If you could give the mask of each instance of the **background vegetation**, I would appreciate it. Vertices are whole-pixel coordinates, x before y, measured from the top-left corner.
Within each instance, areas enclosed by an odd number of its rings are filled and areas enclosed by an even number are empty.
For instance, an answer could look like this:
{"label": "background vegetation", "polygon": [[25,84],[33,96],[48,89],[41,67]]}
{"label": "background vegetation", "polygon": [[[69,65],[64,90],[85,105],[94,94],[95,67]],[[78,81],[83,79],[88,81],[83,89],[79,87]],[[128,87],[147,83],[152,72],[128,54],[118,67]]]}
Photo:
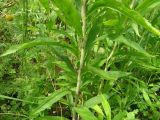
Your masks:
{"label": "background vegetation", "polygon": [[160,62],[160,1],[158,0],[0,0],[0,66],[0,120],[66,120],[144,120],[160,120]]}

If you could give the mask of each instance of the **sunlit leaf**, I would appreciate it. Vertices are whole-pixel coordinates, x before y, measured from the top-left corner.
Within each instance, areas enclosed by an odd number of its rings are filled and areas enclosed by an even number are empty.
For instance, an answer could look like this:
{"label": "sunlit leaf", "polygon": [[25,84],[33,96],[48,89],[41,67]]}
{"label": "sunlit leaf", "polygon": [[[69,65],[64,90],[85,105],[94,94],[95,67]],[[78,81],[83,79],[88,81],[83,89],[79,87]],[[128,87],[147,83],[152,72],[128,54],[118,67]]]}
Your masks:
{"label": "sunlit leaf", "polygon": [[111,120],[111,109],[109,104],[105,97],[102,95],[101,94],[102,104],[103,108],[105,113],[107,117],[107,120]]}

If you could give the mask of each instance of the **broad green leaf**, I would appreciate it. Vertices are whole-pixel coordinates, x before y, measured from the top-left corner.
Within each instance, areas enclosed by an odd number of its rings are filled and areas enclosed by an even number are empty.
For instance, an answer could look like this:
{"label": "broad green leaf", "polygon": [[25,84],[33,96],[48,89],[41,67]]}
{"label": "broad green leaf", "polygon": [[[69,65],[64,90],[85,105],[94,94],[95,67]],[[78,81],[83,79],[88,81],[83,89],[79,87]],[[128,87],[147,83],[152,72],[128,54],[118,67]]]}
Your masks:
{"label": "broad green leaf", "polygon": [[91,13],[101,7],[106,7],[117,11],[128,17],[133,20],[138,24],[142,26],[154,34],[160,36],[160,31],[156,28],[152,26],[150,22],[143,17],[142,18],[141,14],[136,11],[130,9],[126,7],[122,4],[121,3],[114,0],[97,0],[89,11],[89,13],[87,14],[91,15]]}
{"label": "broad green leaf", "polygon": [[121,36],[117,38],[116,37],[116,41],[123,43],[128,46],[134,49],[148,57],[153,57],[155,56],[151,55],[144,50],[139,44],[134,42],[135,41],[131,41],[127,39],[122,36]]}
{"label": "broad green leaf", "polygon": [[70,46],[66,44],[63,44],[59,42],[55,42],[52,38],[39,38],[35,40],[30,42],[17,45],[15,45],[13,46],[4,53],[1,55],[1,57],[4,56],[15,53],[16,52],[20,50],[22,50],[28,48],[29,48],[40,45],[46,45],[59,46],[63,48],[65,48],[69,50],[75,55],[79,54],[76,52],[78,51],[74,51],[76,50]]}
{"label": "broad green leaf", "polygon": [[80,24],[81,18],[80,14],[73,3],[73,1],[71,0],[52,0],[53,4],[55,4],[63,14],[67,23],[71,26],[75,28],[75,29],[78,33],[80,35],[82,34],[81,23]]}
{"label": "broad green leaf", "polygon": [[0,98],[13,100],[17,101],[21,101],[22,102],[34,104],[34,102],[29,101],[21,99],[16,98],[3,95],[0,95]]}
{"label": "broad green leaf", "polygon": [[34,120],[69,120],[69,119],[59,116],[45,116],[43,117],[39,117]]}
{"label": "broad green leaf", "polygon": [[111,120],[111,109],[109,104],[105,97],[102,95],[101,94],[102,104],[103,108],[105,113],[107,117],[107,120]]}
{"label": "broad green leaf", "polygon": [[79,114],[82,119],[83,120],[98,120],[90,110],[86,107],[82,107],[80,108],[74,108],[75,111]]}
{"label": "broad green leaf", "polygon": [[106,71],[105,73],[105,71],[98,68],[94,67],[90,65],[87,66],[87,67],[89,71],[90,71],[95,74],[96,74],[106,80],[116,80],[121,77],[124,77],[129,75],[131,74],[127,72],[117,71]]}
{"label": "broad green leaf", "polygon": [[58,90],[57,90],[51,94],[51,95],[47,97],[40,103],[38,107],[32,110],[31,115],[35,115],[35,114],[39,113],[44,110],[51,107],[52,105],[61,99],[61,98],[70,93],[71,92],[66,89],[60,89]]}
{"label": "broad green leaf", "polygon": [[98,96],[93,97],[86,101],[85,100],[84,106],[87,107],[93,107],[98,104],[102,102],[101,95],[96,95]]}
{"label": "broad green leaf", "polygon": [[136,10],[140,12],[144,12],[148,9],[153,7],[154,6],[159,6],[160,5],[160,1],[158,0],[143,0],[143,2],[136,7]]}

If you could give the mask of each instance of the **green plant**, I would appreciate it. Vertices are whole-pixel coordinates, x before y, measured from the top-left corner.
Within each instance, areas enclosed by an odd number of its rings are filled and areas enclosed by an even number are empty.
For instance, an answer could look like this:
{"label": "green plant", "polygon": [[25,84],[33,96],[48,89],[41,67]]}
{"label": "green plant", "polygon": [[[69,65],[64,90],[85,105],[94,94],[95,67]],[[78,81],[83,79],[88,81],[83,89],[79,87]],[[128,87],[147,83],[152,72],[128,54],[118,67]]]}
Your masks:
{"label": "green plant", "polygon": [[[160,69],[159,62],[159,51],[158,47],[160,46],[159,39],[160,35],[158,19],[160,2],[156,0],[143,0],[139,1],[133,0],[77,0],[51,0],[52,5],[50,5],[48,0],[36,0],[34,1],[43,6],[47,15],[46,23],[43,18],[39,18],[43,23],[38,23],[38,20],[32,21],[26,21],[30,24],[31,36],[36,38],[34,40],[13,46],[0,56],[3,57],[21,50],[28,49],[20,54],[26,55],[24,66],[22,70],[25,74],[22,73],[22,78],[16,80],[18,86],[20,84],[24,85],[23,92],[18,94],[20,98],[26,99],[26,100],[0,95],[1,98],[24,102],[25,104],[25,112],[22,113],[26,116],[18,115],[30,119],[68,119],[77,120],[81,119],[86,120],[112,120],[151,119],[159,120],[160,116],[158,114],[159,100],[158,93],[159,89],[158,85],[159,73]],[[59,108],[61,112],[56,116],[49,115],[49,108],[54,111],[54,110]],[[24,82],[24,78],[32,80]],[[29,104],[25,103],[27,100],[31,101]],[[149,117],[151,111],[154,116]],[[27,70],[32,69],[32,74]],[[53,5],[53,10],[49,7]],[[24,37],[29,39],[29,35]],[[34,25],[35,30],[31,29]],[[40,34],[35,35],[36,31]],[[152,49],[155,44],[157,46]],[[26,89],[28,93],[24,93]],[[42,30],[38,28],[45,28]],[[45,87],[43,90],[41,86]],[[66,115],[64,111],[68,112]],[[54,13],[53,17],[50,16]]]}

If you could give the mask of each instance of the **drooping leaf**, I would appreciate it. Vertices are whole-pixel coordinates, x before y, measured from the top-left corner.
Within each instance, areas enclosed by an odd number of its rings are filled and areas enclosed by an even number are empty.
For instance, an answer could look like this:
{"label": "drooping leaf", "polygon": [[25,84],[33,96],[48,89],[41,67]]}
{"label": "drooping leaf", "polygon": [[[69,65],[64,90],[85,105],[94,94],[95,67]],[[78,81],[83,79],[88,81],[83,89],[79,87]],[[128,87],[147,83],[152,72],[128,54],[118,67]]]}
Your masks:
{"label": "drooping leaf", "polygon": [[79,114],[82,119],[83,120],[98,120],[90,110],[86,107],[81,107],[83,108],[74,108],[77,113]]}
{"label": "drooping leaf", "polygon": [[37,108],[33,109],[31,113],[30,114],[31,116],[41,112],[42,111],[46,109],[51,107],[52,105],[58,101],[64,96],[70,93],[70,91],[66,89],[60,89],[58,90],[57,90],[51,94],[51,95],[47,97],[41,102]]}
{"label": "drooping leaf", "polygon": [[34,102],[29,101],[21,99],[16,98],[3,95],[0,95],[0,98],[4,99],[8,99],[12,100],[19,101],[27,103],[34,104]]}
{"label": "drooping leaf", "polygon": [[133,20],[138,24],[142,26],[154,34],[160,36],[160,31],[156,28],[152,26],[150,22],[143,17],[142,18],[141,14],[136,11],[130,9],[126,7],[122,4],[121,3],[114,0],[97,0],[89,11],[88,14],[91,15],[91,13],[101,7],[106,7],[114,10],[119,12]]}
{"label": "drooping leaf", "polygon": [[116,41],[123,43],[128,46],[138,51],[138,52],[143,54],[148,57],[153,57],[155,56],[151,55],[144,50],[139,44],[134,42],[135,41],[131,41],[127,39],[122,36],[121,36],[117,38],[116,37]]}
{"label": "drooping leaf", "polygon": [[105,113],[107,117],[107,120],[111,120],[111,109],[109,104],[105,97],[102,95],[101,94],[102,104],[103,108]]}
{"label": "drooping leaf", "polygon": [[116,80],[121,77],[124,77],[129,75],[131,74],[127,72],[117,71],[106,71],[105,73],[105,71],[98,68],[94,67],[90,65],[87,66],[87,67],[89,71],[90,71],[95,74],[96,74],[106,80]]}
{"label": "drooping leaf", "polygon": [[35,40],[30,42],[17,45],[15,45],[13,46],[4,53],[1,55],[1,57],[4,56],[15,53],[16,52],[20,50],[22,50],[28,48],[29,48],[40,45],[48,45],[59,46],[63,48],[65,48],[69,50],[74,54],[77,56],[78,52],[77,54],[77,50],[76,52],[75,49],[70,46],[66,44],[63,44],[59,42],[55,42],[52,38],[39,38]]}
{"label": "drooping leaf", "polygon": [[75,29],[78,33],[80,35],[82,34],[81,25],[80,20],[81,22],[81,18],[80,14],[73,3],[73,1],[71,0],[52,0],[53,4],[55,4],[63,14],[67,23],[71,26],[75,28]]}

